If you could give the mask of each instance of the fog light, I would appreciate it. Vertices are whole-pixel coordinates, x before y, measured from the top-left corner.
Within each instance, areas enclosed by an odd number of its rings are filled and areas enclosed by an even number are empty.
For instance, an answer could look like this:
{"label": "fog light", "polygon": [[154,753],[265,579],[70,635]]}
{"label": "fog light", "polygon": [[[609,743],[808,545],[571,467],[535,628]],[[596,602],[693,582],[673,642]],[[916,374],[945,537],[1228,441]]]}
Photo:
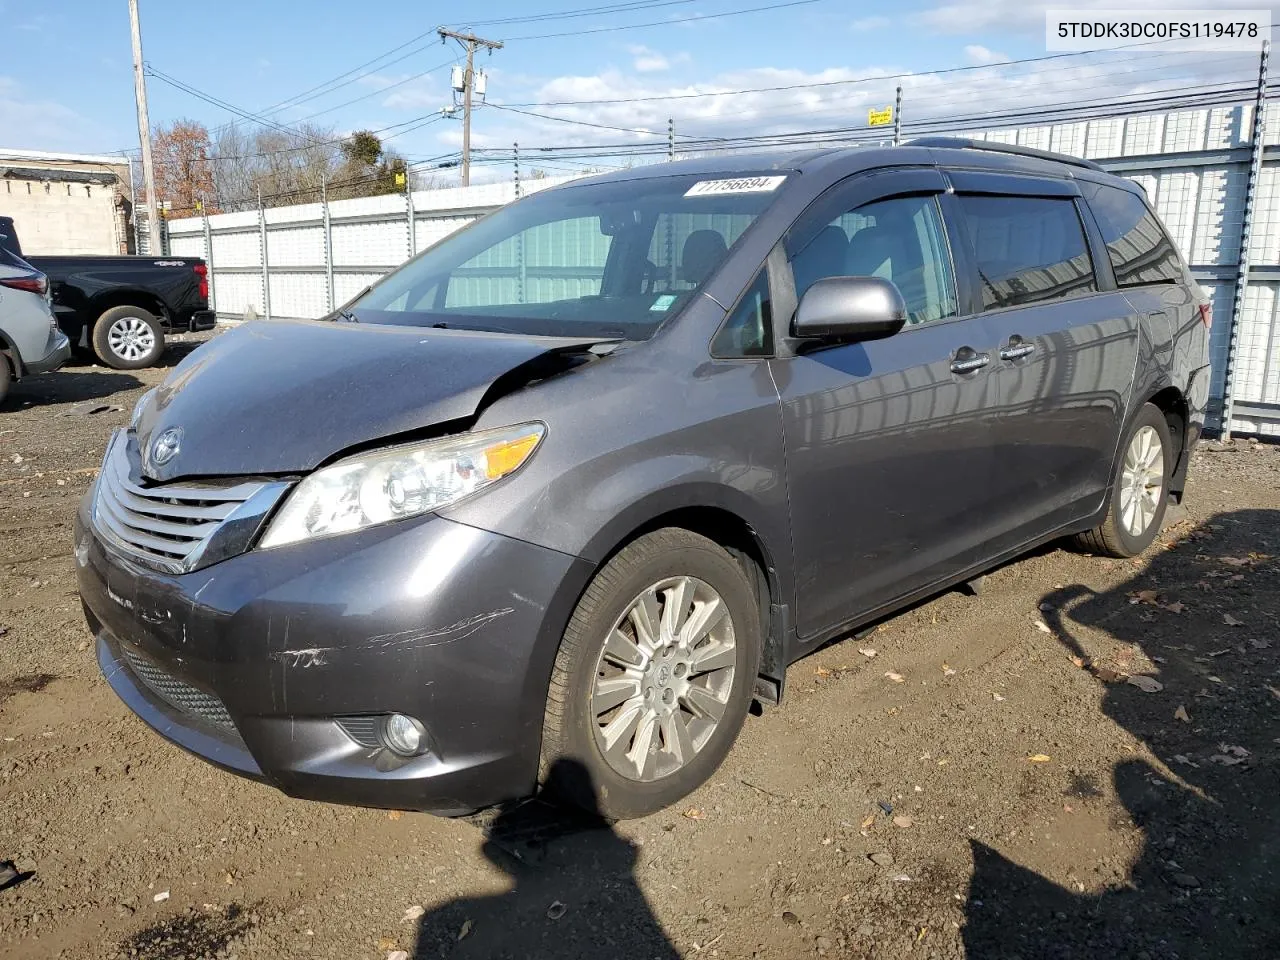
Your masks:
{"label": "fog light", "polygon": [[397,713],[386,716],[382,724],[382,738],[384,745],[397,754],[407,757],[417,756],[425,752],[429,746],[424,724],[411,717]]}

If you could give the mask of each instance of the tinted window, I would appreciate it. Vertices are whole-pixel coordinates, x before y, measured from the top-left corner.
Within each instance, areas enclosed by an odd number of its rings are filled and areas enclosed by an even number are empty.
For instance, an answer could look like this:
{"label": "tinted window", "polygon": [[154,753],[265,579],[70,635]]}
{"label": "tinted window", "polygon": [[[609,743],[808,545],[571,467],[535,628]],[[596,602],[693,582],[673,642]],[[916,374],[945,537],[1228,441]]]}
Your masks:
{"label": "tinted window", "polygon": [[958,198],[965,215],[965,225],[974,250],[985,308],[990,309],[1071,297],[1098,290],[1080,217],[1073,200],[969,195]]}
{"label": "tinted window", "polygon": [[772,354],[772,338],[769,283],[766,270],[762,269],[739,302],[736,308],[717,333],[711,344],[711,355],[722,358],[766,356]]}
{"label": "tinted window", "polygon": [[1116,187],[1097,185],[1089,202],[1108,249],[1108,254],[1119,286],[1134,286],[1148,283],[1177,282],[1183,278],[1181,262],[1174,245],[1150,210],[1139,196]]}
{"label": "tinted window", "polygon": [[936,201],[932,196],[893,198],[868,204],[844,214],[823,228],[791,261],[798,297],[816,280],[831,276],[876,276],[894,281],[907,303],[909,322],[915,324],[937,320],[957,314],[957,302],[950,258]]}

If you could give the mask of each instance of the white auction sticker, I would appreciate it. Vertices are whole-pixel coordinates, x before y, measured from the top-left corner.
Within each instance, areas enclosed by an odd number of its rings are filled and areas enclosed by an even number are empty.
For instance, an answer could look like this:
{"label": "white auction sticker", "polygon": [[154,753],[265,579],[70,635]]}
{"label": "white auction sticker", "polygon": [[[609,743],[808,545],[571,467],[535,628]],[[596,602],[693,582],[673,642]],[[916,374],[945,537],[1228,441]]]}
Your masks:
{"label": "white auction sticker", "polygon": [[772,192],[778,188],[785,180],[787,176],[757,176],[722,180],[700,181],[687,190],[684,196],[689,197],[726,194]]}

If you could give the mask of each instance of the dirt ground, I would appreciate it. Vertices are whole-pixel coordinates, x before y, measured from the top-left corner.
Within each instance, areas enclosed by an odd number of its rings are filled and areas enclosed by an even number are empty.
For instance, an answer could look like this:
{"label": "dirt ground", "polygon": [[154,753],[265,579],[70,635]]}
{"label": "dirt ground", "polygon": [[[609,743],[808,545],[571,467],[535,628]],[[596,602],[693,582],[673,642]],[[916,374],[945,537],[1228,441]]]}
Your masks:
{"label": "dirt ground", "polygon": [[[1241,441],[1225,449],[1203,444],[1194,462],[1186,513],[1145,557],[1127,563],[1049,548],[989,575],[977,596],[951,591],[792,666],[785,704],[751,719],[722,770],[680,808],[610,828],[561,817],[537,804],[462,822],[297,801],[212,768],[169,745],[131,716],[99,676],[73,584],[70,536],[75,505],[90,485],[107,437],[165,368],[128,374],[82,365],[20,383],[0,410],[0,854],[20,872],[0,889],[0,957],[272,958],[511,957],[668,958],[672,957],[1079,958],[1280,958],[1280,448]],[[170,364],[197,345],[191,336],[169,350]]]}

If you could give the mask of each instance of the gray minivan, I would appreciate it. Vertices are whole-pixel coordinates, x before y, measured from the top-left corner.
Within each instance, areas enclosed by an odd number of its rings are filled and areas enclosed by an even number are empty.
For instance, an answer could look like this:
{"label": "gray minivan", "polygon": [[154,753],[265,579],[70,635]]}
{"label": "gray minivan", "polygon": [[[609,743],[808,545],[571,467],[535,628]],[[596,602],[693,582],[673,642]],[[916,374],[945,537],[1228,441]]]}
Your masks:
{"label": "gray minivan", "polygon": [[1209,305],[1138,187],[1083,161],[995,144],[931,139],[903,147],[715,157],[645,167],[547,189],[480,220],[404,264],[324,322],[253,322],[219,336],[183,361],[113,438],[75,528],[78,582],[104,674],[127,705],[166,738],[212,762],[300,797],[458,814],[548,788],[612,817],[639,816],[675,802],[710,776],[728,752],[753,700],[779,700],[788,664],[824,643],[1047,541],[1075,534],[1092,552],[1130,557],[1153,542],[1169,498],[1180,498],[1207,404]]}

